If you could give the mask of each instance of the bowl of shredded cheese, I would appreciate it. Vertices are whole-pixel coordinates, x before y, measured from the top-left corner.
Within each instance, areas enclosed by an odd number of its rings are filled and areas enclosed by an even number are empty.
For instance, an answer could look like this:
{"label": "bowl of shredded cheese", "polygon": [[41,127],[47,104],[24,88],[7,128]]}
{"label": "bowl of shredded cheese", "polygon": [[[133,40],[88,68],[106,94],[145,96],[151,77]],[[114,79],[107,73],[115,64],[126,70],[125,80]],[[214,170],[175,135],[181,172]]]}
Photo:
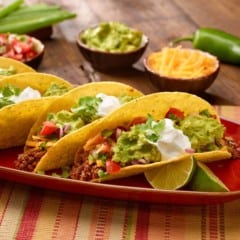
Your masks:
{"label": "bowl of shredded cheese", "polygon": [[156,86],[162,91],[180,91],[194,93],[202,92],[211,86],[218,74],[220,66],[219,60],[214,56],[206,52],[194,49],[187,48],[183,48],[180,46],[175,47],[165,47],[159,51],[153,52],[148,55],[144,60],[144,64],[146,72],[147,72],[152,83]]}

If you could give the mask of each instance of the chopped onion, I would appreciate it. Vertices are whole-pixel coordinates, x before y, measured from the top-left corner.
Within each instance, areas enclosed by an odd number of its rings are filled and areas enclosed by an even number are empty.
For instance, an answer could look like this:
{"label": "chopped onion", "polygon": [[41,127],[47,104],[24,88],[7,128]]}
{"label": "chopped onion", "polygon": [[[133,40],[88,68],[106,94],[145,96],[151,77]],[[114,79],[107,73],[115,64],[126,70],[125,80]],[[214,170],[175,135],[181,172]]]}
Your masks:
{"label": "chopped onion", "polygon": [[64,133],[63,129],[64,128],[60,127],[57,129],[59,130],[58,135],[59,139],[63,137]]}
{"label": "chopped onion", "polygon": [[65,124],[63,128],[63,132],[66,133],[71,129],[71,125],[68,123],[66,124]]}
{"label": "chopped onion", "polygon": [[184,152],[189,153],[195,153],[195,150],[190,148],[184,150],[186,151]]}

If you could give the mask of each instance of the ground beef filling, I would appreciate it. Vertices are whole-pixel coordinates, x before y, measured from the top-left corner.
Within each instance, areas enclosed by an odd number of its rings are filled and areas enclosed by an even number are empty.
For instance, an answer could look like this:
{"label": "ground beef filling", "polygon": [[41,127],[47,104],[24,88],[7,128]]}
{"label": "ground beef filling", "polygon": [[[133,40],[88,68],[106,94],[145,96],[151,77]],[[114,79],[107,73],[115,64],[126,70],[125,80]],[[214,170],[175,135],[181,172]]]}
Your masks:
{"label": "ground beef filling", "polygon": [[70,178],[72,179],[86,181],[91,181],[91,180],[99,178],[98,173],[99,170],[106,171],[104,167],[100,167],[95,164],[96,163],[90,164],[89,163],[88,159],[88,154],[86,153],[78,153],[71,170],[70,174]]}
{"label": "ground beef filling", "polygon": [[15,165],[17,169],[31,172],[34,170],[37,164],[42,157],[46,152],[46,150],[39,149],[37,148],[38,149],[33,149],[19,155],[17,160],[15,161]]}
{"label": "ground beef filling", "polygon": [[225,144],[227,147],[229,152],[230,151],[232,155],[232,159],[235,159],[240,158],[240,143],[235,141],[232,137],[227,136],[227,137],[224,138]]}

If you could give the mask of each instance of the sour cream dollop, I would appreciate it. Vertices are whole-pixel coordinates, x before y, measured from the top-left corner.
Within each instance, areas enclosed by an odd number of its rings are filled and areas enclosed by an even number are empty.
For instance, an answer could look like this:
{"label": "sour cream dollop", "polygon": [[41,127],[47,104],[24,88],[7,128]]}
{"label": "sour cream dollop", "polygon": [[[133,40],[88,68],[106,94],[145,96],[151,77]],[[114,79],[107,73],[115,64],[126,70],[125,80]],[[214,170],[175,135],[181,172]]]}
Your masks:
{"label": "sour cream dollop", "polygon": [[18,103],[23,101],[35,99],[41,98],[41,95],[39,91],[31,88],[32,87],[28,87],[24,89],[18,96],[14,96],[10,97],[10,100],[14,102],[14,103]]}
{"label": "sour cream dollop", "polygon": [[174,128],[174,124],[172,120],[168,119],[164,119],[165,123],[165,127],[164,128],[161,132],[160,136],[156,143],[153,144],[158,148],[158,149],[162,156],[162,160],[167,160],[181,155],[185,153],[186,153],[186,149],[191,149],[191,144],[188,137],[186,135],[185,136],[181,130]]}
{"label": "sour cream dollop", "polygon": [[102,93],[100,93],[95,96],[102,99],[102,102],[100,102],[98,107],[97,114],[99,116],[103,117],[107,115],[111,112],[120,107],[121,105],[121,104],[118,98],[114,96],[109,96]]}

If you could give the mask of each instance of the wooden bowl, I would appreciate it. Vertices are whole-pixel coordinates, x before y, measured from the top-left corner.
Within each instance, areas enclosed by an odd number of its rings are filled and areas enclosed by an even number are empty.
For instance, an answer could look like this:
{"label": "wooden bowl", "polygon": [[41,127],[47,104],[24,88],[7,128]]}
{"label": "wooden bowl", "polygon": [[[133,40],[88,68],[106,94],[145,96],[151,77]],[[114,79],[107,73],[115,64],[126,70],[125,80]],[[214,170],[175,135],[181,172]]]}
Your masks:
{"label": "wooden bowl", "polygon": [[219,60],[216,57],[216,66],[214,70],[210,74],[202,76],[195,78],[181,78],[165,76],[159,73],[152,70],[148,63],[148,58],[147,56],[144,60],[144,64],[145,70],[149,78],[153,85],[157,87],[160,91],[177,91],[193,93],[200,93],[204,91],[212,85],[217,76],[219,72],[220,66]]}
{"label": "wooden bowl", "polygon": [[143,35],[142,39],[142,43],[140,47],[132,51],[124,52],[109,52],[91,48],[89,47],[81,41],[81,34],[85,31],[83,30],[78,34],[76,42],[79,49],[84,58],[91,64],[94,69],[105,72],[108,71],[114,71],[123,69],[131,67],[131,66],[139,60],[145,51],[148,45],[149,41],[147,37],[148,36]]}
{"label": "wooden bowl", "polygon": [[33,42],[35,47],[36,48],[38,53],[37,54],[37,55],[32,58],[27,59],[23,61],[22,62],[30,66],[35,69],[37,69],[41,63],[44,55],[45,49],[45,45],[38,39],[34,37],[32,37]]}
{"label": "wooden bowl", "polygon": [[46,41],[50,39],[51,39],[51,37],[53,33],[53,28],[52,26],[49,26],[42,28],[32,31],[28,33],[27,34],[40,40],[41,41]]}
{"label": "wooden bowl", "polygon": [[[38,39],[29,35],[24,34],[4,33],[0,35],[7,41],[1,43],[4,48],[5,46],[5,52],[2,52],[1,56],[14,59],[23,63],[30,66],[31,67],[37,69],[40,64],[42,61],[45,49],[45,45]],[[25,39],[24,41],[22,40]]]}

